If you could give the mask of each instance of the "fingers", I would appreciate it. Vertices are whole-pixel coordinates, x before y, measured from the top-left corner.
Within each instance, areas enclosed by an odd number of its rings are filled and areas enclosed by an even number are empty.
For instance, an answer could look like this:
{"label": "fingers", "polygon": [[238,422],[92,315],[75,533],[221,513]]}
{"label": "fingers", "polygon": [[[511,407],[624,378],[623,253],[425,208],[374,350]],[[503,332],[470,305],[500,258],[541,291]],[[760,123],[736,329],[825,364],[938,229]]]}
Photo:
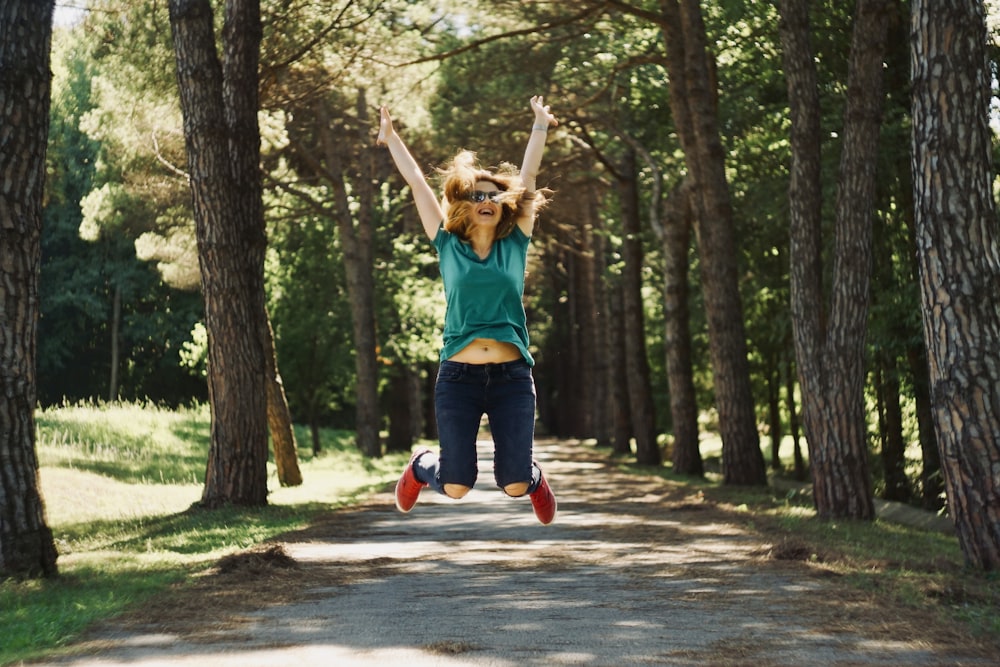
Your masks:
{"label": "fingers", "polygon": [[532,97],[530,101],[532,109],[535,113],[537,118],[552,125],[558,125],[558,122],[550,111],[550,107],[544,104],[543,96],[537,95]]}
{"label": "fingers", "polygon": [[377,145],[385,145],[389,134],[393,131],[392,124],[392,120],[387,107],[383,106],[380,109],[380,127],[378,136],[376,142]]}

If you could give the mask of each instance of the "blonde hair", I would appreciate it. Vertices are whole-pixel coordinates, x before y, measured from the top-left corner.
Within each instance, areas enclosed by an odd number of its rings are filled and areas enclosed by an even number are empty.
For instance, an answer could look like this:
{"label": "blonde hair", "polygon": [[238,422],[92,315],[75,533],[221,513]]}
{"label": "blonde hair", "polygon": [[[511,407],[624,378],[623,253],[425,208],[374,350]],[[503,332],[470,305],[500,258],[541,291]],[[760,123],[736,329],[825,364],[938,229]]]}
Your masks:
{"label": "blonde hair", "polygon": [[547,203],[548,189],[537,190],[525,201],[526,190],[521,184],[518,168],[509,163],[502,163],[495,172],[480,167],[471,151],[463,150],[455,156],[448,167],[439,170],[443,183],[443,196],[442,207],[445,213],[444,228],[464,240],[469,241],[468,229],[471,222],[474,205],[469,198],[478,182],[491,182],[504,193],[495,200],[501,210],[501,217],[496,229],[496,239],[504,238],[512,232],[519,220],[529,215],[527,204],[534,200],[534,213]]}

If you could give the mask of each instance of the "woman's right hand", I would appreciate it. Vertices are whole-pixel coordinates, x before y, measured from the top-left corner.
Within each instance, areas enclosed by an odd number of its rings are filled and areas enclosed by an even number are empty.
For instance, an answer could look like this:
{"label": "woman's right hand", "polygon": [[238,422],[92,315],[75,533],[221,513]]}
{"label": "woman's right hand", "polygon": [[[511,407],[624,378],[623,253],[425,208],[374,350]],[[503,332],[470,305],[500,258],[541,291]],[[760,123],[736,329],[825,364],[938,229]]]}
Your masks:
{"label": "woman's right hand", "polygon": [[394,134],[394,130],[388,108],[383,105],[380,109],[380,127],[378,136],[376,141],[377,145],[383,146],[387,144],[388,139]]}

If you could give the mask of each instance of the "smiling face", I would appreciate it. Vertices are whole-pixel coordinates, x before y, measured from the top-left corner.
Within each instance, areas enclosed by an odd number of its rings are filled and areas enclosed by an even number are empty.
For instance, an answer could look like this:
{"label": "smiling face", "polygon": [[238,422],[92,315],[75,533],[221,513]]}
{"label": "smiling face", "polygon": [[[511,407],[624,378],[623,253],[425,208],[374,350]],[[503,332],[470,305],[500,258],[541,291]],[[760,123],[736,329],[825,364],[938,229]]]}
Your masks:
{"label": "smiling face", "polygon": [[[472,201],[472,222],[477,225],[496,226],[500,220],[501,216],[501,205],[493,200],[490,196],[486,196],[481,202]],[[475,191],[490,194],[501,191],[495,183],[488,181],[477,181],[475,184]]]}

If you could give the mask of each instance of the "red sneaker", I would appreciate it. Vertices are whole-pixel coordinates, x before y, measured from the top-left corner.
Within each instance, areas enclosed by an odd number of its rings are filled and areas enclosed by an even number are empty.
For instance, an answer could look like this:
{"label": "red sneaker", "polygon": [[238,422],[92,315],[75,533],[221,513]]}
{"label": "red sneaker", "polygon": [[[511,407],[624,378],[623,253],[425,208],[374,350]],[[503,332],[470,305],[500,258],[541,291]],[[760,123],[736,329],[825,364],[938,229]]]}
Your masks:
{"label": "red sneaker", "polygon": [[407,513],[412,509],[416,502],[421,490],[428,485],[418,480],[415,475],[413,468],[414,462],[422,455],[431,451],[425,447],[413,452],[402,474],[395,487],[395,503],[396,507],[400,512]]}
{"label": "red sneaker", "polygon": [[538,487],[530,494],[530,498],[534,512],[539,521],[544,525],[548,525],[554,520],[557,509],[557,501],[543,474]]}

